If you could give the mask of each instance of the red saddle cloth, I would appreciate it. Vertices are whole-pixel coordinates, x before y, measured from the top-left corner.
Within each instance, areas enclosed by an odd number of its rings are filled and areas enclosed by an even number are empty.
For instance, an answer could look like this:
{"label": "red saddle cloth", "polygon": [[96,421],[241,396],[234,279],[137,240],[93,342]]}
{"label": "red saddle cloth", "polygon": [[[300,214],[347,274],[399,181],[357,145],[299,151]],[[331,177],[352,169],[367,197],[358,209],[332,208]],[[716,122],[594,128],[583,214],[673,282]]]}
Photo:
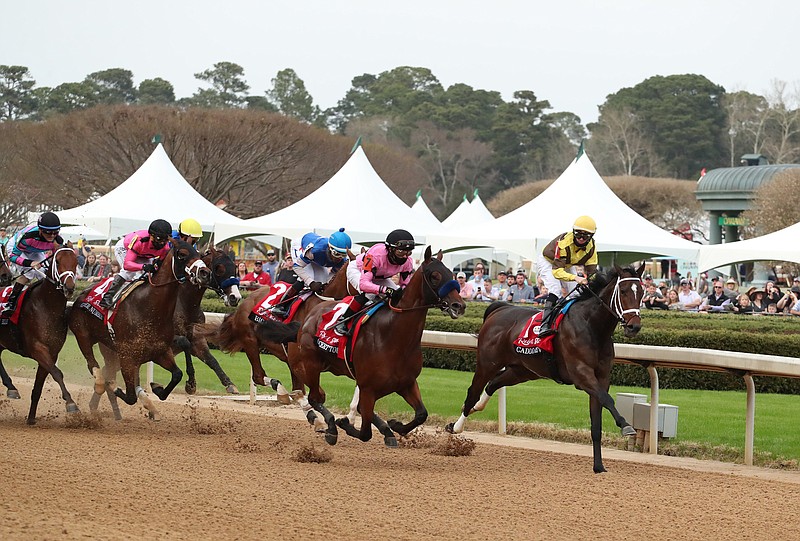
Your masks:
{"label": "red saddle cloth", "polygon": [[[24,298],[28,291],[28,287],[25,287],[21,293],[16,305],[16,309],[10,318],[4,318],[0,319],[1,323],[0,324],[7,324],[9,321],[15,325],[18,325],[20,315],[23,304]],[[0,312],[4,311],[8,299],[13,289],[13,284],[12,286],[8,286],[0,290]]]}
{"label": "red saddle cloth", "polygon": [[[345,360],[345,351],[349,337],[340,335],[333,328],[336,324],[338,320],[345,312],[354,298],[353,296],[347,296],[336,304],[333,309],[323,314],[317,329],[316,338],[317,346],[324,351],[335,353],[339,359]],[[354,342],[364,317],[349,321],[348,328],[357,325],[352,337]]]}
{"label": "red saddle cloth", "polygon": [[113,277],[107,277],[90,288],[86,296],[79,306],[90,313],[94,316],[102,321],[113,324],[113,321],[116,315],[116,310],[112,315],[109,321],[108,316],[110,311],[99,304],[105,294],[113,281]]}
{"label": "red saddle cloth", "polygon": [[288,316],[284,319],[273,314],[271,310],[283,297],[286,292],[293,285],[285,282],[276,282],[270,289],[269,293],[264,298],[261,302],[255,305],[249,316],[251,320],[262,325],[267,320],[271,320],[286,323],[291,322],[305,297],[298,296],[293,302],[290,308]]}
{"label": "red saddle cloth", "polygon": [[[538,312],[531,317],[523,328],[520,334],[514,342],[516,353],[533,355],[543,352],[553,354],[553,339],[555,335],[550,335],[543,338],[538,337],[543,312]],[[564,316],[564,313],[559,313],[553,325],[553,329],[557,329]]]}

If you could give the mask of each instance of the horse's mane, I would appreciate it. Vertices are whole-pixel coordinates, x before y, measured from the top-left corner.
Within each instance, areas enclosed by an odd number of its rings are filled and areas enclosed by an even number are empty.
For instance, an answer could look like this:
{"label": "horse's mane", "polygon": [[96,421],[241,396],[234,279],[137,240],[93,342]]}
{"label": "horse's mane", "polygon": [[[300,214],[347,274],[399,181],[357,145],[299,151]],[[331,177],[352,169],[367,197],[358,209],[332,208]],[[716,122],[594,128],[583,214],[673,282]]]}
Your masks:
{"label": "horse's mane", "polygon": [[615,280],[623,274],[627,272],[636,277],[636,270],[631,266],[622,268],[612,267],[608,272],[602,273],[597,273],[593,279],[589,281],[589,290],[584,289],[577,298],[577,300],[582,300],[595,295],[599,295],[608,284]]}

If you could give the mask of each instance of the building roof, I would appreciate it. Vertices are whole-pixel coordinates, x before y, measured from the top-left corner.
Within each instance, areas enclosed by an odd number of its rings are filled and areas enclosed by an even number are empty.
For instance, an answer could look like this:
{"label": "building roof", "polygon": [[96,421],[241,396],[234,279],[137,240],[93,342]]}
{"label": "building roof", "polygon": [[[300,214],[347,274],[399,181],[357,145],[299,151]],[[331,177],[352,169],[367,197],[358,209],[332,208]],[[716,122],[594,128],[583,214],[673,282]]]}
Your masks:
{"label": "building roof", "polygon": [[718,210],[745,210],[749,208],[755,192],[761,185],[771,180],[773,176],[788,169],[800,167],[798,164],[782,164],[780,165],[769,165],[747,166],[714,169],[710,171],[699,180],[696,190],[696,198],[702,203],[703,209],[707,211]]}

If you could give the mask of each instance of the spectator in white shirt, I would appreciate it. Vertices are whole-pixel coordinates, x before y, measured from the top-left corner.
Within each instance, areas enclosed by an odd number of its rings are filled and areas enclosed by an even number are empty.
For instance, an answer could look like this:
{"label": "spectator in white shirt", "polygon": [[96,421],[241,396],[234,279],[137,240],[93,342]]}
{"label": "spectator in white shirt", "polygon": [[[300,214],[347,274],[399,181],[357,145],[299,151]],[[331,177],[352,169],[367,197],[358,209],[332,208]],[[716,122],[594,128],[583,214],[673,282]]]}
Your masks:
{"label": "spectator in white shirt", "polygon": [[483,288],[483,285],[485,268],[483,264],[479,262],[475,266],[473,275],[468,282],[472,287],[473,292],[476,292],[478,287]]}
{"label": "spectator in white shirt", "polygon": [[483,282],[483,285],[476,288],[473,300],[485,302],[491,302],[497,300],[499,295],[497,287],[493,287],[491,278],[486,277]]}
{"label": "spectator in white shirt", "polygon": [[686,278],[680,280],[680,288],[678,294],[679,300],[683,305],[685,311],[697,311],[702,301],[702,300],[699,294],[691,289],[692,283]]}

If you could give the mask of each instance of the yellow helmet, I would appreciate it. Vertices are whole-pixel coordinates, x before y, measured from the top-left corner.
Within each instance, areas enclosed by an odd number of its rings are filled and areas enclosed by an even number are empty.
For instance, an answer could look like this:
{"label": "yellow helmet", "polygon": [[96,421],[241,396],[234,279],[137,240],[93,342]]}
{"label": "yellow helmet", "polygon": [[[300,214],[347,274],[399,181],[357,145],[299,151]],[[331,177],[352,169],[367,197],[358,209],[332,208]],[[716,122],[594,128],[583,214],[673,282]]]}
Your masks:
{"label": "yellow helmet", "polygon": [[588,216],[583,215],[577,218],[573,226],[573,230],[579,230],[588,232],[594,234],[596,231],[596,224],[595,220]]}
{"label": "yellow helmet", "polygon": [[202,228],[199,222],[193,219],[186,219],[179,224],[179,228],[178,230],[180,234],[190,236],[194,238],[202,238],[203,234]]}

